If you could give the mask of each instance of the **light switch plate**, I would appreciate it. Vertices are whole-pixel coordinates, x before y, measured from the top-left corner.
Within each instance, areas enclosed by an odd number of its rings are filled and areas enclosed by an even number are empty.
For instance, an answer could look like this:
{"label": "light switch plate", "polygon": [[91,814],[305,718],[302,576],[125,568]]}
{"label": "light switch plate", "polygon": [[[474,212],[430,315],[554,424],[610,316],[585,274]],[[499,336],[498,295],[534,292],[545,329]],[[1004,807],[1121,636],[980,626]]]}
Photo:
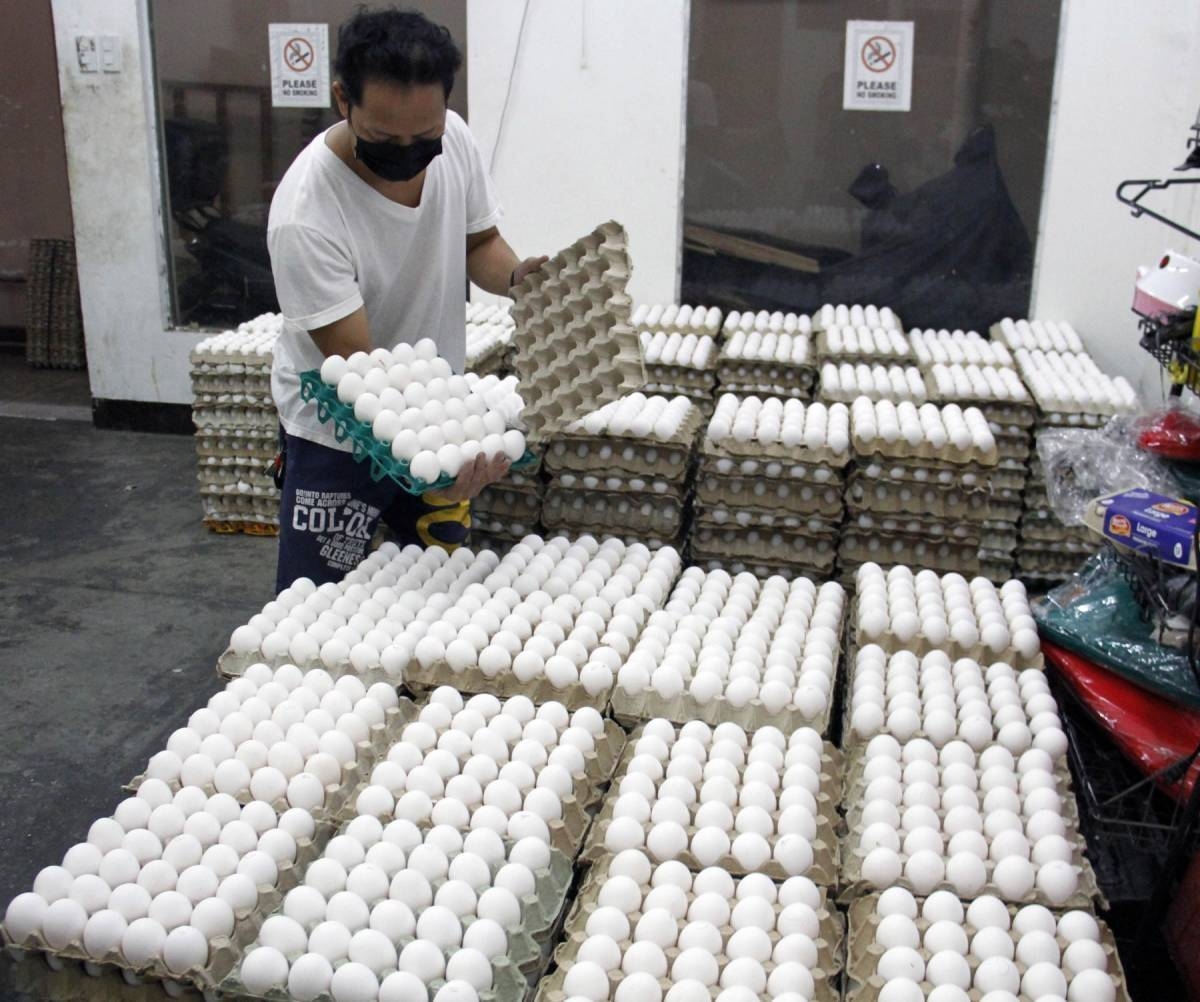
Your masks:
{"label": "light switch plate", "polygon": [[94,73],[99,71],[99,60],[96,39],[95,35],[77,35],[75,39],[77,54],[78,66],[81,73]]}
{"label": "light switch plate", "polygon": [[99,60],[101,70],[106,73],[116,73],[122,70],[122,53],[120,35],[100,35],[99,40]]}

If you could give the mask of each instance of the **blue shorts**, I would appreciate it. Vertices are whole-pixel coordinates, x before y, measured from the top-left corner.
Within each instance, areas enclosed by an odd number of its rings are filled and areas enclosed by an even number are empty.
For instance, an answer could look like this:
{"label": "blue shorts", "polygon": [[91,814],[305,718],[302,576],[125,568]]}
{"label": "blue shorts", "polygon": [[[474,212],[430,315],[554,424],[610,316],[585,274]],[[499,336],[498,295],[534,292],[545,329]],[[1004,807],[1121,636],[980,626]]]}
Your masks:
{"label": "blue shorts", "polygon": [[318,584],[339,580],[364,559],[381,519],[396,535],[399,546],[413,544],[454,549],[465,541],[470,527],[470,502],[447,502],[432,492],[416,497],[391,480],[373,481],[368,464],[357,462],[351,454],[281,432],[283,456],[276,588],[278,592],[300,577],[308,577]]}

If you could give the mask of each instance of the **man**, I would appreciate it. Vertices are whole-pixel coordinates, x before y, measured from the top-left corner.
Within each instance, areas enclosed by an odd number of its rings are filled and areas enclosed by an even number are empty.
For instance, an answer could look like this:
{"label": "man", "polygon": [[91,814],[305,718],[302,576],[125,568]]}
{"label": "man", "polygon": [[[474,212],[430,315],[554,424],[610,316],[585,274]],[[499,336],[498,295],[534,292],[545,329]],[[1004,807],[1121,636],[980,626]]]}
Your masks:
{"label": "man", "polygon": [[519,260],[495,227],[501,213],[496,193],[466,124],[446,104],[462,58],[448,31],[418,13],[390,9],[358,11],[339,31],[333,91],[342,118],[301,152],[279,183],[269,214],[268,241],[284,329],[275,350],[272,389],[283,431],[278,588],[304,575],[319,583],[339,579],[362,559],[381,517],[406,544],[457,546],[469,528],[469,499],[507,472],[507,461],[479,456],[442,494],[409,495],[389,480],[372,481],[368,464],[360,464],[300,397],[298,373],[319,367],[324,358],[431,337],[456,372],[465,364],[464,298],[467,278],[490,293],[505,294],[546,258]]}

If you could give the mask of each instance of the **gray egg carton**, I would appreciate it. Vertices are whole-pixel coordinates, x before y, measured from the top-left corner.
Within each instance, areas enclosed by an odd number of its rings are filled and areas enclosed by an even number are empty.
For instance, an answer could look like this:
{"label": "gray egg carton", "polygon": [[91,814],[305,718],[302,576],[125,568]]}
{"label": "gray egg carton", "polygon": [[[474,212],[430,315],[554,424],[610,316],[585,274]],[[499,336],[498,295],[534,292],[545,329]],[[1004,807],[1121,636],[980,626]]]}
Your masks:
{"label": "gray egg carton", "polygon": [[547,492],[543,512],[543,521],[548,529],[593,532],[603,532],[613,525],[621,525],[624,529],[636,532],[644,531],[661,536],[675,537],[683,526],[683,502],[677,497],[648,493],[562,489],[552,485]]}
{"label": "gray egg carton", "polygon": [[[875,971],[883,950],[874,940],[880,920],[877,913],[879,895],[872,895],[853,901],[848,911],[848,923],[845,1002],[877,1002],[885,982]],[[1101,931],[1101,940],[1116,990],[1116,1002],[1131,1002],[1128,988],[1114,938],[1110,928],[1097,918]],[[930,923],[919,914],[915,922],[922,939],[922,945],[918,950],[923,960],[928,961],[931,955],[923,946],[924,934]],[[969,942],[977,930],[965,917],[963,927]],[[982,994],[973,987],[967,996],[973,1002],[978,1002]],[[966,959],[973,973],[979,962],[972,954]],[[1013,959],[1022,977],[1026,969],[1022,962]],[[1026,994],[1019,993],[1019,1002],[1033,1002]],[[1009,904],[1010,917],[1015,915],[1020,907]],[[921,986],[927,993],[934,987],[926,980]],[[1057,937],[1060,950],[1068,944]]]}
{"label": "gray egg carton", "polygon": [[513,336],[513,363],[525,405],[522,415],[529,441],[544,441],[581,416],[645,384],[645,373],[638,335],[630,325],[631,303],[625,291],[631,270],[626,233],[618,223],[608,222],[561,252],[518,285],[511,314],[516,326]]}

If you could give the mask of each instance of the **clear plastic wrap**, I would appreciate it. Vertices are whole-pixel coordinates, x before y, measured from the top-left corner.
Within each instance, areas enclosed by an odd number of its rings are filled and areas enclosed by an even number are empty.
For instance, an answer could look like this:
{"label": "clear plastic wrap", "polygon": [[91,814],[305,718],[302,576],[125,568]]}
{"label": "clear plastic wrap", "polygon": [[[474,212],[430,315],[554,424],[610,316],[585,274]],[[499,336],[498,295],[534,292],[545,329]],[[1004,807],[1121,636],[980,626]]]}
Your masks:
{"label": "clear plastic wrap", "polygon": [[1142,416],[1117,416],[1101,429],[1048,429],[1037,435],[1037,451],[1044,469],[1047,496],[1056,515],[1067,526],[1082,526],[1090,502],[1097,497],[1127,489],[1142,488],[1171,496],[1178,493],[1178,485],[1167,466],[1155,456],[1139,448],[1137,429]]}

